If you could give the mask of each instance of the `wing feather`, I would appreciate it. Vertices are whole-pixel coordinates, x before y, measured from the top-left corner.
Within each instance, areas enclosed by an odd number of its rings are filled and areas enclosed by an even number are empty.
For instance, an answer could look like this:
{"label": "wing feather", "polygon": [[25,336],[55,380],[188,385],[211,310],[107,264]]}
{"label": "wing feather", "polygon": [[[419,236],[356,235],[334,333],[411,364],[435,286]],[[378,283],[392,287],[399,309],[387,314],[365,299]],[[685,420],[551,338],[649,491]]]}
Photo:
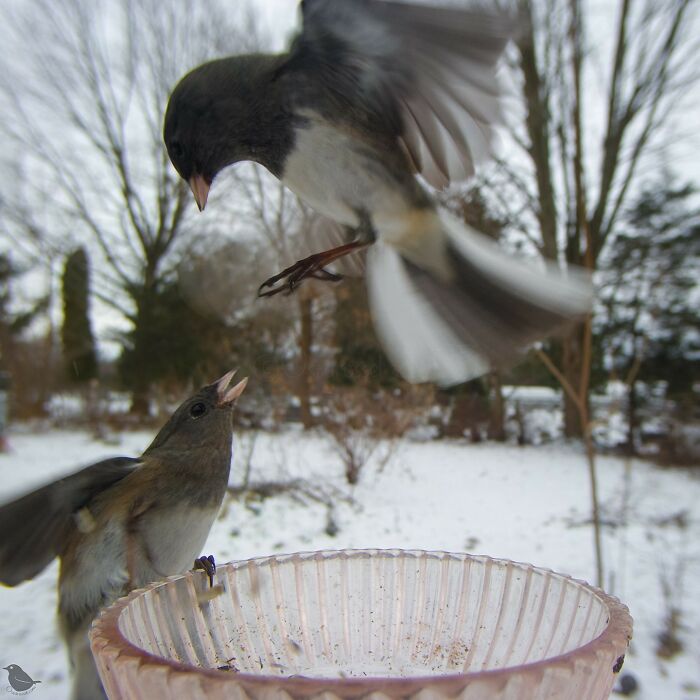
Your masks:
{"label": "wing feather", "polygon": [[59,554],[75,513],[88,504],[97,495],[132,472],[140,464],[137,459],[123,457],[105,460],[51,483],[0,507],[0,584],[14,586],[37,575]]}
{"label": "wing feather", "polygon": [[399,141],[417,170],[434,186],[441,187],[472,175],[477,164],[490,156],[494,134],[493,126],[501,120],[500,89],[496,73],[499,59],[509,39],[516,31],[516,21],[509,15],[472,4],[466,8],[420,5],[384,0],[306,0],[302,3],[303,29],[292,48],[292,59],[303,55],[307,76],[322,80],[329,90],[344,97],[356,109],[358,104]]}

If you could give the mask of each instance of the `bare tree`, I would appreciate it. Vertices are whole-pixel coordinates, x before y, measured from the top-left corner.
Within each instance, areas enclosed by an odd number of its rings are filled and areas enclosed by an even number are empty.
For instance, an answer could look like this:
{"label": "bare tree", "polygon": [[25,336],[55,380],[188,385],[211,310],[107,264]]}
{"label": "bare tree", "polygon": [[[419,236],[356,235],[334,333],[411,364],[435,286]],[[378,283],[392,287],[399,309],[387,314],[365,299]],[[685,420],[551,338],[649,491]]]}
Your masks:
{"label": "bare tree", "polygon": [[[248,226],[262,242],[265,251],[264,262],[270,265],[270,272],[275,272],[306,256],[328,247],[323,231],[318,228],[316,215],[306,204],[258,166],[251,164],[235,169],[232,175],[237,189],[242,195],[235,203],[238,218],[246,221]],[[295,317],[296,361],[292,391],[299,398],[300,420],[305,428],[313,427],[312,396],[324,374],[314,355],[314,346],[323,338],[322,333],[334,302],[333,296],[325,292],[325,284],[307,280],[287,301],[287,311]],[[261,283],[267,276],[264,264],[258,266]],[[274,304],[284,303],[279,297],[275,297]],[[267,300],[261,299],[258,304],[267,304]]]}
{"label": "bare tree", "polygon": [[[620,0],[602,10],[576,0],[518,0],[525,24],[512,59],[525,109],[523,121],[513,120],[510,133],[519,152],[488,175],[489,194],[513,229],[521,233],[544,257],[561,263],[583,265],[594,271],[601,253],[650,165],[677,134],[667,128],[685,93],[698,76],[697,62],[691,59],[699,45],[693,28],[697,13],[691,0],[638,1]],[[561,342],[559,369],[579,395],[588,395],[591,329],[586,323],[576,328]],[[576,398],[566,395],[566,434],[583,434]],[[602,18],[593,13],[602,11],[614,26],[612,33],[598,31]],[[613,46],[604,45],[606,36]]]}
{"label": "bare tree", "polygon": [[[688,86],[697,79],[697,62],[691,59],[698,46],[693,30],[694,8],[691,0],[647,0],[635,3],[625,0],[610,4],[603,9],[577,0],[517,0],[525,24],[512,59],[525,109],[523,121],[511,124],[511,136],[519,152],[487,177],[490,194],[503,210],[503,216],[542,256],[565,265],[582,265],[595,272],[600,255],[648,166],[669,141],[669,130],[663,128],[678,107]],[[592,325],[590,317],[557,342],[551,355],[540,349],[539,356],[565,389],[565,429],[568,436],[583,436],[588,449],[595,523],[598,519],[597,491],[588,401],[592,355]],[[592,30],[601,10],[614,26],[609,63],[603,45],[608,33]],[[600,532],[595,531],[599,582],[602,576]]]}
{"label": "bare tree", "polygon": [[[191,195],[170,165],[161,139],[162,115],[170,89],[185,71],[212,56],[250,48],[258,42],[250,16],[239,13],[238,21],[217,2],[178,0],[165,10],[157,0],[37,0],[31,3],[5,5],[1,10],[6,42],[0,72],[0,90],[5,106],[1,128],[25,177],[15,183],[14,200],[27,203],[14,228],[33,229],[38,240],[85,239],[105,263],[96,277],[95,295],[105,304],[130,321],[135,354],[148,353],[147,334],[140,332],[150,324],[158,283],[175,268],[177,245],[185,232],[193,230]],[[134,407],[143,410],[148,385],[148,376],[137,378]]]}

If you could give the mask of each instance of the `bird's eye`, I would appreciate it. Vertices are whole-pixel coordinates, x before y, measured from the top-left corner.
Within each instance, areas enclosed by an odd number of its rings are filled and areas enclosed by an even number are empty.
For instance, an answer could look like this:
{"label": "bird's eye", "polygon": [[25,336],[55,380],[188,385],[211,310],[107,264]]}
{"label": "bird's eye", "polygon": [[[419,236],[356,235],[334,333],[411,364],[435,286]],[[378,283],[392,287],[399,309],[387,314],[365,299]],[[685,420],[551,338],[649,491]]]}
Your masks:
{"label": "bird's eye", "polygon": [[183,147],[179,141],[172,141],[170,145],[170,152],[173,157],[178,158],[182,157],[184,155],[184,151]]}
{"label": "bird's eye", "polygon": [[201,402],[197,402],[190,409],[189,413],[192,418],[196,419],[202,416],[207,412],[207,408],[205,404]]}

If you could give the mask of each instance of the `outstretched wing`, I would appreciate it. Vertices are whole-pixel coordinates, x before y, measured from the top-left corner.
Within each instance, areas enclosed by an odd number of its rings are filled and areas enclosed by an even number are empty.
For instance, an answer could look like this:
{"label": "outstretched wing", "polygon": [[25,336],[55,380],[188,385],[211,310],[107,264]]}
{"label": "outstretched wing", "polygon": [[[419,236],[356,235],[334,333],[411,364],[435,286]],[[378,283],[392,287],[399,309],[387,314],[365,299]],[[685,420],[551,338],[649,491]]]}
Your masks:
{"label": "outstretched wing", "polygon": [[75,513],[88,504],[97,495],[132,472],[139,465],[139,460],[123,457],[105,460],[54,482],[0,507],[0,583],[9,586],[14,586],[39,574],[59,553]]}
{"label": "outstretched wing", "polygon": [[417,170],[434,186],[439,187],[474,174],[474,165],[490,155],[494,126],[500,119],[500,92],[496,75],[497,62],[515,29],[514,17],[472,3],[466,8],[419,5],[381,0],[302,0],[303,30],[292,45],[290,63],[309,77],[323,82],[324,89],[345,97],[350,105],[358,105],[383,123],[399,139]]}

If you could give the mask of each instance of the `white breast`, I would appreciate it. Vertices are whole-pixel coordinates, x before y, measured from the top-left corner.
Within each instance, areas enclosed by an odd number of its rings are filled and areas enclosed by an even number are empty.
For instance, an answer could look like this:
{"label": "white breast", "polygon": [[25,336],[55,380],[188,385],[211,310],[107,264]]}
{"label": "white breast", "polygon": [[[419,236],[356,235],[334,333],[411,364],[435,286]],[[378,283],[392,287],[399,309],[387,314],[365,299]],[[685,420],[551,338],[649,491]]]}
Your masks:
{"label": "white breast", "polygon": [[181,507],[165,511],[159,510],[156,517],[142,524],[140,528],[148,556],[157,572],[163,577],[182,573],[192,568],[195,559],[203,554],[202,550],[219,508],[210,509]]}
{"label": "white breast", "polygon": [[282,182],[318,212],[342,224],[353,227],[359,225],[357,211],[366,212],[373,219],[390,217],[406,211],[407,203],[399,190],[391,186],[391,180],[383,170],[381,159],[370,156],[361,144],[346,132],[336,128],[314,113],[310,112],[303,115],[310,123],[297,130],[294,148],[286,160]]}
{"label": "white breast", "polygon": [[63,611],[71,615],[82,615],[89,611],[95,611],[106,600],[111,601],[123,593],[123,588],[129,579],[126,565],[125,544],[126,540],[123,526],[113,519],[101,529],[92,533],[85,538],[79,547],[77,560],[73,567],[68,570],[63,570],[60,591],[60,605]]}
{"label": "white breast", "polygon": [[[101,530],[85,538],[80,548],[78,563],[72,570],[64,574],[60,591],[61,609],[70,614],[94,613],[106,601],[112,601],[125,592],[125,586],[139,587],[167,576],[183,573],[192,568],[196,558],[200,557],[211,527],[218,512],[218,508],[205,508],[179,507],[145,514],[139,522],[138,532],[130,543],[122,521],[112,519]],[[132,571],[127,570],[127,550],[132,547],[130,564]]]}

